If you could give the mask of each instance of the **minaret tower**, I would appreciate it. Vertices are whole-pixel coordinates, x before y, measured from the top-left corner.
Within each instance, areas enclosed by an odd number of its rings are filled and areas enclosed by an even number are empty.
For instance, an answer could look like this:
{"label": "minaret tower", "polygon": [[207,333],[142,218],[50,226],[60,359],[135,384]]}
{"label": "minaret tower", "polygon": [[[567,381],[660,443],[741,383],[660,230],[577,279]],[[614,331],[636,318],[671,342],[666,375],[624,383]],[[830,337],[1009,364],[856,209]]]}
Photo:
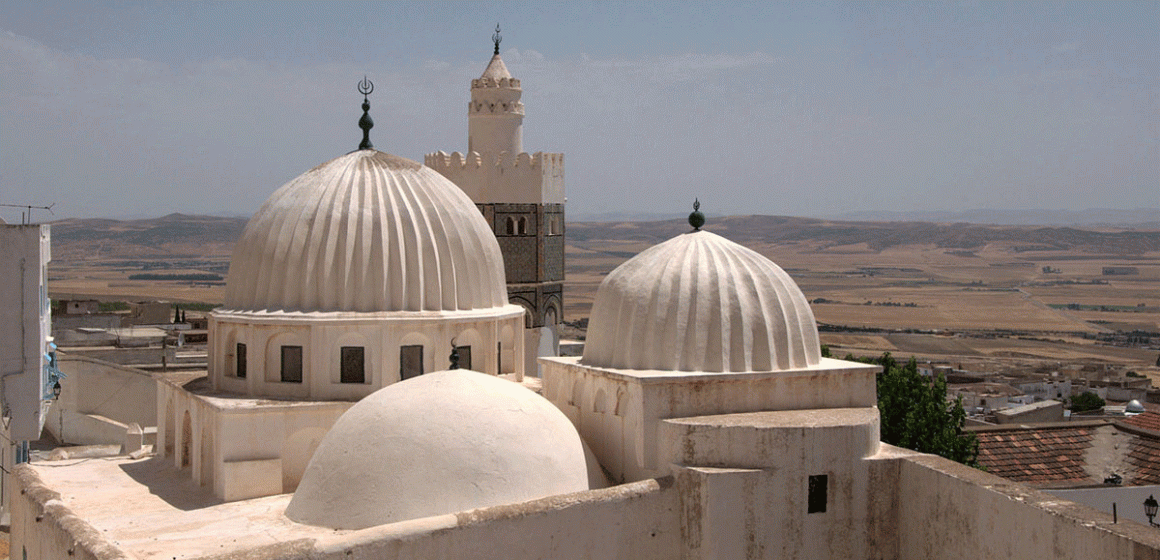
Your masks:
{"label": "minaret tower", "polygon": [[530,154],[523,151],[522,134],[524,111],[520,81],[511,75],[499,54],[501,38],[498,24],[493,39],[493,55],[483,74],[471,82],[471,98],[468,108],[468,150],[466,154],[437,152],[425,156],[425,164],[447,177],[470,196],[493,229],[503,254],[509,301],[525,307],[525,357],[510,356],[508,363],[501,357],[500,371],[508,371],[514,360],[524,359],[526,373],[533,374],[537,371],[536,357],[557,354],[558,326],[563,317],[564,243],[564,154],[538,152]]}
{"label": "minaret tower", "polygon": [[525,108],[520,100],[522,93],[519,80],[512,77],[499,54],[500,34],[498,25],[493,36],[494,52],[492,59],[481,77],[472,81],[468,118],[469,125],[468,152],[495,154],[506,152],[513,155],[522,152],[522,126]]}

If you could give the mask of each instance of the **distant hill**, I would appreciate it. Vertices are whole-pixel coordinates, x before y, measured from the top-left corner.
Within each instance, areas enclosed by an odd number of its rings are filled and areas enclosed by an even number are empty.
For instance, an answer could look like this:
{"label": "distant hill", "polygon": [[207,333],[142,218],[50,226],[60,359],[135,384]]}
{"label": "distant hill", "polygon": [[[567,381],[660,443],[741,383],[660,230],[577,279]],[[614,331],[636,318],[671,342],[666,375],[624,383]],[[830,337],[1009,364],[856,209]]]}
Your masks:
{"label": "distant hill", "polygon": [[[862,245],[869,252],[908,244],[925,244],[952,250],[976,250],[993,243],[1001,243],[1017,251],[1067,251],[1128,256],[1160,251],[1160,230],[1058,227],[1002,226],[959,223],[842,221],[778,216],[711,216],[706,228],[745,245],[804,243],[820,248]],[[191,258],[229,257],[248,220],[244,218],[172,214],[160,218],[139,220],[71,219],[53,223],[53,260]],[[579,246],[612,242],[658,243],[690,229],[684,219],[644,222],[568,222],[568,241]]]}
{"label": "distant hill", "polygon": [[[918,244],[956,250],[978,250],[989,244],[1000,243],[1016,251],[1070,251],[1096,254],[1135,255],[1160,251],[1160,228],[1153,230],[1115,230],[1062,227],[998,226],[960,223],[836,221],[807,218],[772,216],[731,216],[727,217],[710,217],[705,229],[718,233],[744,245],[806,243],[822,248],[864,244],[867,250],[877,251],[896,246]],[[654,222],[591,223],[569,223],[567,233],[570,243],[635,240],[657,243],[689,229],[685,219]]]}
{"label": "distant hill", "polygon": [[189,215],[175,213],[160,218],[136,220],[86,219],[69,219],[52,223],[53,260],[83,260],[89,258],[154,258],[169,257],[176,258],[229,256],[236,241],[240,236],[248,219]]}
{"label": "distant hill", "polygon": [[1007,225],[1037,225],[1115,227],[1128,227],[1136,229],[1160,229],[1160,208],[1114,209],[1096,209],[1079,210],[1016,210],[980,209],[951,212],[854,211],[825,217],[845,221],[915,221]]}

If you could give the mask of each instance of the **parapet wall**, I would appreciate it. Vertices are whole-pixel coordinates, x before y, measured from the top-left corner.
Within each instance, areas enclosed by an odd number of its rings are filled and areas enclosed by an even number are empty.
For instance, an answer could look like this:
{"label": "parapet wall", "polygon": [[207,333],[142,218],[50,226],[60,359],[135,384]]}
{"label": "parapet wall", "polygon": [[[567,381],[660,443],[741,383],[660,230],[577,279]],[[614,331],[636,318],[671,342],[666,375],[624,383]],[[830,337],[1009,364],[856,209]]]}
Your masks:
{"label": "parapet wall", "polygon": [[61,495],[47,487],[33,469],[26,465],[17,465],[12,474],[19,492],[9,497],[11,517],[10,558],[49,559],[64,558],[84,560],[129,560],[128,556],[102,536],[99,531],[79,517],[61,501]]}
{"label": "parapet wall", "polygon": [[45,430],[58,440],[74,444],[119,444],[123,442],[125,426],[134,422],[144,428],[157,426],[156,408],[152,405],[156,400],[156,383],[151,373],[81,355],[59,353],[60,369],[68,376],[62,383],[61,397],[54,401],[46,415]]}
{"label": "parapet wall", "polygon": [[1160,531],[1131,521],[1113,522],[1111,515],[1037,491],[1028,487],[936,456],[916,454],[899,460],[897,539],[899,560],[923,560],[977,558],[1004,559],[1109,559],[1160,560]]}
{"label": "parapet wall", "polygon": [[450,154],[441,151],[425,155],[424,163],[456,184],[476,203],[564,203],[564,155],[560,153],[548,153],[542,152],[513,154],[506,152],[495,155],[472,152],[465,155],[458,152]]}
{"label": "parapet wall", "polygon": [[644,560],[680,558],[683,531],[678,522],[681,504],[670,479],[644,481],[605,489],[557,496],[512,505],[498,506],[369,528],[316,541],[310,558],[321,560],[375,559],[416,560],[434,558],[478,559],[505,558],[550,558],[559,560],[599,558]]}

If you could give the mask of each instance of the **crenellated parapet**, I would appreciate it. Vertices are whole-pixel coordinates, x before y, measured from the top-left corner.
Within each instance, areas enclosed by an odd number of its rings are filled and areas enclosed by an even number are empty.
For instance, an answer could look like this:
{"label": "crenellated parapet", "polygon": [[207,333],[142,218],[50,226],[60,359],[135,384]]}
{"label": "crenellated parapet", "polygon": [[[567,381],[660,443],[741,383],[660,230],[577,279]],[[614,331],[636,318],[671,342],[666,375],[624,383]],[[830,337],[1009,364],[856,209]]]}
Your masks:
{"label": "crenellated parapet", "polygon": [[471,89],[488,88],[502,88],[521,89],[520,80],[516,78],[501,77],[497,79],[488,77],[483,77],[476,79],[472,79]]}
{"label": "crenellated parapet", "polygon": [[425,155],[425,164],[457,184],[477,203],[564,203],[564,154],[537,152],[530,154],[526,152],[515,154],[504,152],[497,154],[482,154],[473,151],[466,154],[438,152]]}
{"label": "crenellated parapet", "polygon": [[469,116],[492,114],[516,114],[522,116],[524,115],[524,105],[521,101],[487,100],[479,100],[473,99],[469,104]]}

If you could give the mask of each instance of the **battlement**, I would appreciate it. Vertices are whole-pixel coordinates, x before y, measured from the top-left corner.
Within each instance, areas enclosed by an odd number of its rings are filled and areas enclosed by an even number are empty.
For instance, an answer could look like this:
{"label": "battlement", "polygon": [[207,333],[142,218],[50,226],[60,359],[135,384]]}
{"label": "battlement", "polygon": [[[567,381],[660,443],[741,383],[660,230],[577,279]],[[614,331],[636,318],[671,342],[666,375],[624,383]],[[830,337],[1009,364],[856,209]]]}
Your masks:
{"label": "battlement", "polygon": [[469,114],[492,113],[502,113],[524,115],[524,105],[521,101],[505,102],[485,102],[473,100],[469,102]]}
{"label": "battlement", "polygon": [[520,80],[516,78],[501,78],[497,79],[482,77],[483,78],[473,79],[471,86],[473,89],[482,88],[503,88],[520,89]]}
{"label": "battlement", "polygon": [[459,186],[477,203],[564,203],[564,155],[560,153],[518,153],[482,154],[473,151],[467,154],[438,151],[425,156],[424,163]]}
{"label": "battlement", "polygon": [[531,154],[524,152],[515,155],[505,152],[495,155],[484,156],[474,151],[465,155],[457,151],[450,154],[440,151],[425,155],[425,165],[437,170],[444,168],[481,168],[486,160],[492,166],[508,169],[529,168],[533,169],[544,168],[550,168],[563,165],[563,153],[554,153],[536,152]]}

